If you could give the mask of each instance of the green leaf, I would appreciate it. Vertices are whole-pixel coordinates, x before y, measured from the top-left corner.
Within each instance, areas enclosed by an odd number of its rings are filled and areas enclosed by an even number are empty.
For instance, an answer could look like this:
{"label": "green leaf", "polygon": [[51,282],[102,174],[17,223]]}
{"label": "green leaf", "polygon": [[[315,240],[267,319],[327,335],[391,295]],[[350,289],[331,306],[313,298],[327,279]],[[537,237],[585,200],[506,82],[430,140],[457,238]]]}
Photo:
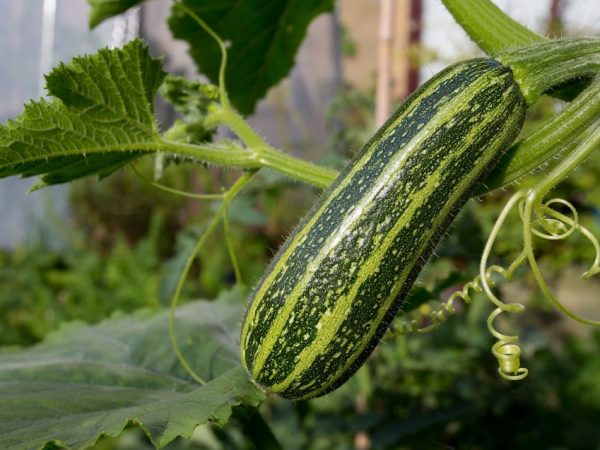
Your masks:
{"label": "green leaf", "polygon": [[[221,38],[229,43],[226,79],[227,91],[234,106],[245,115],[253,111],[258,100],[265,96],[268,90],[288,74],[293,65],[296,52],[306,33],[307,27],[316,16],[333,9],[333,0],[240,0],[233,2],[227,2],[211,0],[188,0],[183,2],[208,24]],[[175,37],[185,40],[190,44],[190,53],[201,71],[216,84],[221,58],[219,48],[213,39],[195,22],[179,9],[175,8],[169,20],[171,29]]]}
{"label": "green leaf", "polygon": [[205,118],[209,113],[210,107],[218,105],[218,100],[219,94],[217,86],[196,81],[191,81],[179,76],[168,75],[160,89],[160,95],[164,98],[185,118],[187,122],[193,122]]}
{"label": "green leaf", "polygon": [[221,299],[214,302],[197,301],[179,308],[176,318],[176,332],[183,353],[196,372],[210,382],[203,386],[195,384],[176,359],[168,339],[168,317],[166,313],[156,314],[141,312],[131,316],[114,317],[95,326],[69,325],[47,339],[44,343],[20,352],[0,353],[0,448],[8,450],[40,448],[49,442],[70,448],[85,448],[94,444],[101,435],[118,436],[129,424],[140,426],[157,447],[162,447],[178,436],[190,437],[195,427],[209,421],[225,425],[232,413],[232,407],[242,404],[256,407],[265,396],[251,382],[239,362],[238,350],[239,326],[243,313],[240,303]]}
{"label": "green leaf", "polygon": [[93,174],[105,176],[155,147],[160,136],[153,114],[153,104],[156,93],[165,76],[160,60],[151,58],[147,48],[138,40],[133,40],[121,49],[103,49],[94,55],[75,58],[71,63],[58,66],[47,77],[47,86],[49,93],[55,99],[29,103],[20,117],[4,126],[0,125],[0,178],[19,174],[23,176],[41,175],[44,184],[54,184]]}
{"label": "green leaf", "polygon": [[174,141],[181,141],[189,143],[200,143],[211,139],[217,125],[216,121],[211,121],[211,112],[220,106],[218,101],[219,95],[217,86],[196,81],[191,81],[179,76],[168,75],[159,91],[160,95],[171,104],[184,120],[176,120],[174,126],[165,133],[165,138]]}
{"label": "green leaf", "polygon": [[138,4],[143,2],[143,0],[87,0],[91,8],[89,19],[89,24],[90,28],[93,28],[103,21],[109,18],[122,13],[128,9]]}

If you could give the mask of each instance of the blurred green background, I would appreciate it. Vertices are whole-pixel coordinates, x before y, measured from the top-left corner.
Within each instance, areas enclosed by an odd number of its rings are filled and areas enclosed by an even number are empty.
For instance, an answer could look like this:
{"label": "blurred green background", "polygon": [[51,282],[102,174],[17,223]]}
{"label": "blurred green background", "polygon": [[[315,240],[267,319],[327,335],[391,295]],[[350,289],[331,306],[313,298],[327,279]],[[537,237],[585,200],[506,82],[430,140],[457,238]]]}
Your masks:
{"label": "blurred green background", "polygon": [[[323,398],[307,402],[267,401],[260,409],[285,449],[600,449],[600,332],[565,320],[540,295],[527,271],[518,271],[516,281],[499,289],[504,300],[524,302],[526,312],[499,324],[502,328],[520,333],[522,344],[522,364],[531,370],[527,380],[511,384],[498,377],[496,361],[490,351],[493,341],[484,324],[492,305],[480,296],[432,334],[391,337],[383,342],[359,373],[341,389]],[[12,240],[0,250],[0,347],[24,347],[37,343],[63,322],[77,320],[95,324],[116,310],[128,312],[141,308],[166,308],[185,258],[214,211],[214,205],[170,196],[145,184],[129,169],[101,181],[86,179],[75,183],[57,198],[47,197],[29,208],[36,213],[24,239]],[[318,194],[313,190],[266,172],[230,208],[233,236],[245,286],[252,286],[279,245]],[[274,136],[287,150],[339,166],[373,134],[373,81],[354,83],[342,77],[322,113],[328,134],[323,138],[298,137],[294,134]],[[419,284],[442,299],[475,276],[484,241],[510,191],[468,203],[419,279]],[[537,241],[540,264],[557,295],[570,308],[590,318],[600,319],[600,281],[581,282],[580,277],[594,257],[593,247],[579,236],[562,242]],[[184,298],[214,298],[235,281],[221,231],[203,251],[184,287]],[[600,155],[596,155],[558,188],[556,194],[577,206],[581,221],[600,237]],[[236,174],[185,164],[173,164],[166,169],[162,182],[182,190],[216,192],[230,183]],[[243,424],[234,420],[227,427],[200,426],[192,440],[170,443],[169,449],[208,449],[253,448],[244,437]],[[520,220],[512,216],[502,231],[493,259],[504,265],[519,252]],[[272,119],[272,112],[293,107],[294,86],[289,81],[275,90],[253,120],[259,125]],[[428,71],[428,64],[446,64],[450,57],[431,49],[424,38],[412,51],[412,70]],[[336,34],[341,60],[353,65],[362,46],[353,29],[346,25]],[[143,449],[152,447],[142,433],[134,429],[117,439],[103,439],[97,449]],[[529,114],[526,130],[533,128],[562,107],[557,101],[544,98]],[[558,35],[568,30],[568,15],[548,18],[549,2],[536,2],[543,26]],[[155,167],[150,158],[137,166],[149,175]],[[33,13],[31,2],[24,2],[21,18]],[[34,96],[38,81],[31,81],[27,95]],[[166,109],[161,112],[167,124],[174,113]],[[111,39],[109,30],[94,46]],[[71,55],[57,50],[57,59]],[[471,49],[455,58],[472,56]],[[83,28],[70,33],[86,34]],[[0,233],[10,233],[5,224]],[[294,130],[307,128],[296,124]]]}

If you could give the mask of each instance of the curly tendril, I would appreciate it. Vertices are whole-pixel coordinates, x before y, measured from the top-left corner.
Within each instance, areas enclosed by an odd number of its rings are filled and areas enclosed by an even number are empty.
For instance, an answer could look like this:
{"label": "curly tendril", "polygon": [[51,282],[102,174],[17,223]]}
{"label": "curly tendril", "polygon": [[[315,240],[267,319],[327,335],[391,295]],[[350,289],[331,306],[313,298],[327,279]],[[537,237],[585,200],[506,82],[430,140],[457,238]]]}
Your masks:
{"label": "curly tendril", "polygon": [[221,200],[221,206],[216,213],[204,231],[199,237],[194,247],[188,256],[184,267],[179,277],[178,282],[170,302],[169,329],[169,335],[172,347],[178,359],[186,371],[198,383],[203,385],[207,382],[193,369],[183,354],[178,344],[175,329],[175,316],[177,305],[179,301],[183,287],[193,263],[206,242],[218,226],[219,222],[223,223],[226,244],[236,279],[236,284],[240,292],[240,297],[243,301],[242,280],[240,267],[232,239],[228,215],[228,206],[237,195],[252,178],[256,171],[247,172],[240,176],[237,180],[228,190],[224,190],[222,194],[199,194],[178,190],[153,181],[141,173],[132,163],[133,172],[144,182],[156,188],[174,195],[200,200]]}
{"label": "curly tendril", "polygon": [[[428,325],[422,326],[423,320],[416,319],[401,321],[395,325],[395,334],[420,333],[426,333],[431,331],[443,324],[449,317],[457,312],[455,305],[459,299],[466,304],[470,304],[472,300],[472,294],[482,292],[481,279],[481,275],[477,275],[473,280],[463,285],[462,289],[453,292],[448,299],[433,309],[426,315],[430,322]],[[500,266],[496,265],[488,268],[486,272],[486,276],[490,284],[494,285],[495,283],[492,277],[495,273],[501,275],[505,280],[508,276],[505,269]]]}
{"label": "curly tendril", "polygon": [[[501,377],[511,381],[521,380],[528,375],[528,369],[521,367],[521,349],[518,343],[519,335],[508,335],[499,331],[493,323],[501,313],[522,313],[526,307],[519,303],[504,303],[494,294],[492,287],[496,285],[494,278],[494,273],[510,283],[516,269],[527,262],[542,293],[556,308],[568,317],[581,323],[594,326],[600,326],[600,322],[583,318],[570,311],[553,295],[540,270],[533,251],[533,236],[547,240],[564,240],[577,231],[587,238],[595,250],[594,264],[582,275],[585,280],[600,272],[600,242],[587,228],[580,224],[577,209],[565,199],[555,198],[542,202],[540,198],[549,189],[541,184],[530,190],[521,190],[514,194],[506,204],[495,223],[486,243],[480,262],[479,273],[473,280],[465,284],[462,289],[453,293],[447,300],[427,315],[431,323],[422,327],[423,318],[402,321],[397,327],[397,333],[422,333],[431,331],[447,320],[456,311],[454,304],[460,298],[466,305],[471,302],[473,293],[482,293],[497,307],[488,315],[487,324],[489,332],[498,340],[492,347],[492,353],[499,363],[498,371]],[[523,226],[523,250],[507,269],[498,265],[488,266],[488,260],[500,230],[504,224],[508,215],[517,206]],[[568,216],[556,210],[555,206],[562,206],[570,212]]]}
{"label": "curly tendril", "polygon": [[[578,229],[579,218],[578,213],[574,206],[569,202],[563,199],[555,198],[545,202],[540,209],[536,211],[537,222],[545,231],[540,231],[533,227],[529,229],[534,235],[547,240],[563,240],[570,236],[574,231]],[[561,204],[569,209],[572,215],[572,219],[568,224],[564,221],[552,216],[556,211],[549,206],[553,204]],[[520,212],[523,218],[523,210],[521,207]]]}
{"label": "curly tendril", "polygon": [[[524,246],[532,273],[536,282],[545,298],[558,310],[566,316],[580,323],[593,326],[600,327],[600,321],[587,319],[580,316],[567,309],[554,295],[548,285],[540,269],[534,254],[532,238],[533,235],[550,240],[563,240],[577,230],[591,243],[595,250],[594,264],[582,275],[585,280],[600,272],[600,245],[597,238],[585,227],[580,224],[574,206],[566,200],[558,199],[553,199],[541,204],[535,214],[535,218],[532,218],[535,205],[539,198],[531,191],[529,197],[520,206],[520,211],[523,223],[524,237]],[[573,216],[569,217],[552,208],[551,205],[556,203],[564,205],[569,209]],[[539,224],[547,233],[541,232],[533,227]]]}
{"label": "curly tendril", "polygon": [[[492,346],[492,354],[498,359],[500,376],[511,381],[524,379],[527,375],[529,370],[520,366],[520,356],[521,350],[518,344],[518,335],[507,335],[497,330],[494,325],[495,320],[501,313],[522,313],[526,307],[519,303],[504,303],[493,293],[488,278],[484,276],[488,271],[487,263],[500,230],[510,212],[524,197],[525,193],[521,191],[513,195],[504,207],[494,225],[486,243],[480,262],[481,287],[485,295],[496,307],[488,316],[487,325],[489,331],[498,341]],[[500,272],[507,281],[511,280],[513,272],[525,261],[525,252],[522,252],[507,270]]]}

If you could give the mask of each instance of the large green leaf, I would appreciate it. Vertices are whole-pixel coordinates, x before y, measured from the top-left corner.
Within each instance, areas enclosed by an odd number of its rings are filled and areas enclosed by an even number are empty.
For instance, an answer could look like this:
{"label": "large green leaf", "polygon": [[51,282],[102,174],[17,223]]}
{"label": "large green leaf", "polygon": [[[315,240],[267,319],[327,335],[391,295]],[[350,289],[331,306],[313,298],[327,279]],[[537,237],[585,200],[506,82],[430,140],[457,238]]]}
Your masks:
{"label": "large green leaf", "polygon": [[[257,101],[263,97],[268,90],[288,74],[293,64],[297,50],[305,35],[308,26],[315,17],[333,9],[333,0],[246,0],[226,1],[204,0],[185,0],[185,5],[191,9],[209,25],[221,38],[229,43],[226,79],[227,89],[232,102],[239,111],[247,115],[253,111]],[[221,57],[217,44],[196,22],[179,9],[175,8],[169,21],[171,29],[175,37],[186,40],[190,45],[190,52],[201,71],[216,83]]]}
{"label": "large green leaf", "polygon": [[41,175],[45,184],[61,183],[92,174],[107,175],[155,146],[159,136],[153,113],[153,103],[155,95],[165,76],[159,60],[151,58],[147,49],[139,40],[134,40],[121,49],[104,49],[93,55],[75,58],[71,63],[58,66],[47,77],[48,92],[55,99],[29,103],[20,117],[4,126],[0,125],[0,178],[19,174],[25,176]]}
{"label": "large green leaf", "polygon": [[69,325],[47,339],[44,343],[23,351],[0,353],[0,449],[37,449],[48,443],[74,448],[89,448],[101,435],[118,436],[130,423],[142,427],[156,446],[162,447],[178,436],[189,437],[197,425],[211,421],[221,424],[227,422],[235,405],[257,405],[264,396],[250,381],[244,369],[240,366],[238,353],[239,327],[243,312],[239,302],[222,299],[215,302],[196,301],[180,308],[176,317],[176,329],[182,352],[196,372],[208,382],[204,387],[194,383],[174,355],[168,339],[168,317],[166,313],[156,314],[143,312],[130,316],[115,317],[94,326]]}
{"label": "large green leaf", "polygon": [[87,0],[91,8],[89,19],[89,24],[92,29],[94,27],[106,19],[124,12],[128,9],[138,4],[143,2],[143,0]]}

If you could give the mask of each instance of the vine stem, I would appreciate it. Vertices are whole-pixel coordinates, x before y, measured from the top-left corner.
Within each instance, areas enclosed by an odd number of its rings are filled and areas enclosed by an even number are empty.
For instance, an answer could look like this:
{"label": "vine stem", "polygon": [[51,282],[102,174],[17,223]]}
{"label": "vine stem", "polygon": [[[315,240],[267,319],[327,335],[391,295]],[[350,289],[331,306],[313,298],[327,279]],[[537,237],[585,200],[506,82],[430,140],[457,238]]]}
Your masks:
{"label": "vine stem", "polygon": [[[486,275],[488,260],[500,230],[510,212],[516,204],[518,204],[525,195],[524,191],[519,191],[509,199],[495,223],[489,235],[484,248],[482,256],[480,260],[479,272],[481,279],[482,288],[487,297],[499,308],[512,312],[520,312],[523,310],[523,306],[519,304],[507,305],[499,300],[492,291]],[[518,262],[521,258],[517,258]]]}
{"label": "vine stem", "polygon": [[[545,42],[548,38],[538,34],[517,22],[501,10],[491,0],[441,0],[446,8],[471,39],[484,51],[491,55],[510,49],[526,46],[536,43]],[[549,94],[555,97],[569,101],[577,94],[583,90],[587,84],[583,79],[571,84],[565,89],[558,89]]]}
{"label": "vine stem", "polygon": [[514,77],[528,103],[532,104],[544,93],[557,86],[569,81],[596,76],[600,68],[600,40],[592,38],[570,38],[549,41],[508,50],[495,54],[494,58],[512,69]]}
{"label": "vine stem", "polygon": [[219,69],[219,91],[221,103],[225,109],[231,109],[230,103],[226,89],[225,77],[227,62],[227,50],[224,42],[214,30],[190,8],[185,5],[181,0],[176,0],[174,4],[174,8],[179,8],[195,21],[199,26],[213,38],[220,48],[221,56],[221,61]]}
{"label": "vine stem", "polygon": [[[213,29],[190,8],[181,1],[176,1],[173,6],[182,10],[215,40],[221,50],[221,62],[219,72],[219,86],[220,100],[222,111],[214,114],[215,120],[231,129],[245,145],[247,149],[241,149],[236,156],[241,157],[240,163],[247,164],[246,168],[251,167],[255,168],[264,167],[274,169],[292,178],[307,182],[317,187],[322,188],[328,187],[337,176],[339,172],[335,170],[319,166],[301,159],[289,155],[269,145],[232,106],[228,97],[225,85],[225,78],[227,62],[227,49],[224,42]],[[178,144],[170,142],[171,147]]]}
{"label": "vine stem", "polygon": [[[596,128],[575,150],[558,164],[539,184],[528,192],[525,202],[521,210],[522,217],[524,246],[532,273],[543,294],[557,309],[568,317],[580,323],[593,326],[600,327],[600,321],[583,318],[570,311],[559,302],[552,293],[537,263],[534,253],[533,236],[536,235],[548,238],[546,234],[541,233],[532,228],[532,218],[535,211],[537,220],[545,229],[551,233],[549,238],[561,239],[568,236],[573,230],[578,229],[591,241],[596,250],[596,258],[593,266],[587,273],[591,275],[598,271],[599,250],[600,246],[595,238],[579,224],[575,209],[569,202],[553,199],[542,205],[543,197],[561,181],[572,172],[595,150],[600,146],[600,128]],[[551,228],[545,216],[547,212],[572,227],[558,236]],[[564,204],[572,211],[574,218],[570,218],[554,211],[548,205],[558,202]]]}
{"label": "vine stem", "polygon": [[240,267],[233,243],[228,214],[227,204],[225,207],[223,214],[223,224],[226,244],[234,272],[235,277],[240,296],[240,299],[243,303],[244,297],[244,285],[243,281]]}
{"label": "vine stem", "polygon": [[476,191],[475,195],[481,195],[515,182],[538,167],[546,163],[554,164],[553,158],[560,152],[566,155],[572,152],[579,144],[579,140],[583,139],[597,128],[596,122],[600,114],[600,79],[597,79],[577,97],[558,113],[521,141],[511,146],[486,178],[483,185]]}
{"label": "vine stem", "polygon": [[527,45],[536,42],[543,42],[545,38],[520,24],[507,15],[489,0],[441,0],[444,5],[458,23],[477,44],[481,49],[488,53],[496,53],[506,49]]}
{"label": "vine stem", "polygon": [[[474,195],[478,196],[513,183],[563,150],[569,153],[577,139],[581,139],[595,128],[595,122],[600,112],[600,79],[593,83],[577,98],[549,121],[522,141],[512,146],[502,158]],[[287,154],[268,145],[247,123],[238,113],[232,111],[222,111],[220,120],[231,128],[243,141],[247,147],[243,148],[232,143],[228,145],[208,144],[198,145],[162,140],[129,148],[133,151],[152,150],[180,154],[219,165],[244,169],[270,168],[297,180],[322,189],[327,188],[340,173],[336,170],[319,166]]]}
{"label": "vine stem", "polygon": [[200,376],[196,372],[187,361],[180,349],[175,331],[175,315],[177,306],[180,299],[184,283],[187,278],[193,263],[202,247],[215,230],[220,221],[226,213],[227,206],[251,179],[256,171],[242,175],[231,187],[228,191],[223,194],[223,201],[221,206],[199,239],[187,258],[183,269],[181,273],[173,296],[171,300],[169,319],[169,335],[171,344],[178,359],[184,368],[195,381],[202,385],[206,384],[206,381]]}
{"label": "vine stem", "polygon": [[134,163],[131,163],[130,166],[135,174],[143,181],[148,184],[158,189],[171,194],[193,199],[200,200],[217,200],[223,198],[223,194],[198,194],[180,190],[162,184],[152,180],[147,177],[140,172],[137,168]]}
{"label": "vine stem", "polygon": [[265,143],[260,147],[244,148],[231,143],[226,146],[215,144],[206,144],[200,145],[162,140],[153,144],[141,144],[133,150],[143,151],[152,150],[189,156],[196,159],[222,166],[241,169],[253,169],[268,168],[273,169],[293,179],[303,182],[321,189],[328,187],[335,180],[339,172],[335,170],[316,165],[310,162],[297,158],[274,149]]}

